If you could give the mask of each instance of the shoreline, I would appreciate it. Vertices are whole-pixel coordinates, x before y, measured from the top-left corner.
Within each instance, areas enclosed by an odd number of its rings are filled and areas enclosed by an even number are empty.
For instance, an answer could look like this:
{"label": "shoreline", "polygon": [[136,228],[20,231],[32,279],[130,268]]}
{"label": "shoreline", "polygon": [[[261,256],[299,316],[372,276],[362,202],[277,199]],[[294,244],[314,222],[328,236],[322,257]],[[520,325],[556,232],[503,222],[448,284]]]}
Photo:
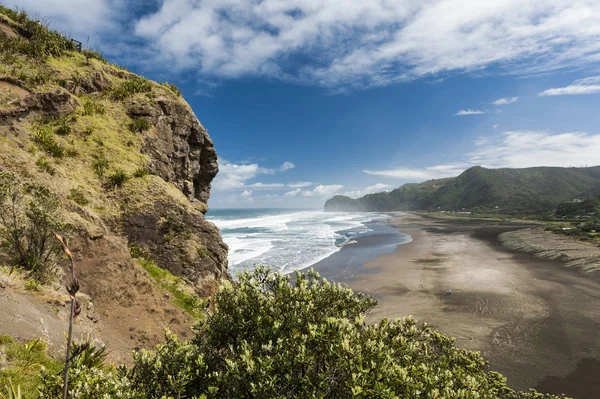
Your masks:
{"label": "shoreline", "polygon": [[[600,343],[597,338],[600,325],[600,273],[586,274],[574,268],[566,267],[562,261],[541,259],[531,254],[507,249],[498,238],[501,233],[525,229],[533,224],[495,221],[443,220],[413,214],[395,213],[389,227],[412,236],[412,242],[396,246],[393,250],[351,267],[341,261],[348,259],[350,252],[344,248],[337,252],[338,258],[315,264],[315,269],[324,276],[375,297],[380,304],[367,316],[369,321],[413,315],[418,321],[427,322],[440,331],[456,338],[457,346],[481,352],[490,364],[490,368],[507,376],[509,385],[519,390],[534,387],[542,392],[567,394],[575,399],[594,399],[600,389]],[[365,246],[371,251],[377,246],[376,238]],[[446,296],[446,289],[452,289],[452,295]]]}

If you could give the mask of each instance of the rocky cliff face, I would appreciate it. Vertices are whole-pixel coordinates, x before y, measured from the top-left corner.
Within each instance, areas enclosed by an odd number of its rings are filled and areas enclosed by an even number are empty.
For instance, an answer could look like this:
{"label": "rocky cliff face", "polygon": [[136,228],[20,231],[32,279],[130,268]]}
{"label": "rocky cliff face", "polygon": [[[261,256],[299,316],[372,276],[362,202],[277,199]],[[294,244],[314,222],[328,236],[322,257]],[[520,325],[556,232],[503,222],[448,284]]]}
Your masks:
{"label": "rocky cliff face", "polygon": [[[94,320],[99,338],[108,343],[113,351],[128,358],[130,349],[159,342],[165,327],[184,335],[193,321],[161,283],[142,267],[141,258],[173,274],[181,283],[176,292],[194,292],[201,297],[213,294],[223,280],[229,278],[227,271],[227,247],[223,242],[216,227],[204,219],[212,181],[218,171],[217,155],[209,135],[189,106],[172,87],[149,81],[105,61],[95,54],[81,54],[58,41],[63,50],[44,56],[28,49],[27,40],[53,40],[26,35],[21,43],[10,41],[26,32],[26,22],[18,22],[0,12],[0,39],[3,51],[0,55],[0,172],[12,172],[23,183],[42,184],[60,198],[62,220],[72,226],[71,245],[79,267],[82,294],[90,297],[90,320]],[[0,263],[7,258],[0,248]]]}

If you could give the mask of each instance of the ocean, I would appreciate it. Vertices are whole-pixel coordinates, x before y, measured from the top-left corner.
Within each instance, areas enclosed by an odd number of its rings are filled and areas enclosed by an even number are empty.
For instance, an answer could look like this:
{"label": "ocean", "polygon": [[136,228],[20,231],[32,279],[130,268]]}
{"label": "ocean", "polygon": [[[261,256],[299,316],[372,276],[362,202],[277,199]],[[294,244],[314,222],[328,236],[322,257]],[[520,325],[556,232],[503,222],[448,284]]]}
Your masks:
{"label": "ocean", "polygon": [[219,227],[224,241],[229,247],[229,271],[233,275],[240,271],[253,268],[257,264],[263,264],[286,273],[308,267],[328,257],[341,249],[343,245],[353,243],[353,239],[367,234],[372,231],[371,227],[375,222],[383,223],[390,219],[389,215],[374,213],[347,213],[310,210],[270,209],[212,209],[206,215],[207,219]]}

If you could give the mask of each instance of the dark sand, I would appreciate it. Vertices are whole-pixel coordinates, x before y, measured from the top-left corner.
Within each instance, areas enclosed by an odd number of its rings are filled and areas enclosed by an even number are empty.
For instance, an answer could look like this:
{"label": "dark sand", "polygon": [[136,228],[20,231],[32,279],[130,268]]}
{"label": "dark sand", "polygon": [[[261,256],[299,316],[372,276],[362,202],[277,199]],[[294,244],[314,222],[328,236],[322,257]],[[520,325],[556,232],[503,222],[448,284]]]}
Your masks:
{"label": "dark sand", "polygon": [[[531,255],[506,250],[498,240],[499,233],[525,227],[513,224],[478,221],[452,221],[432,219],[410,214],[400,214],[391,224],[413,237],[412,242],[398,246],[394,252],[368,259],[363,257],[357,261],[355,254],[362,248],[372,254],[377,254],[377,233],[344,249],[314,266],[322,275],[374,296],[380,303],[369,316],[371,322],[384,317],[393,318],[411,315],[456,338],[458,346],[481,352],[490,363],[490,368],[506,375],[510,386],[519,389],[535,388],[546,393],[564,393],[576,399],[600,399],[600,273],[588,274],[565,267],[562,262],[542,260]],[[452,289],[452,295],[446,296],[446,289]]]}

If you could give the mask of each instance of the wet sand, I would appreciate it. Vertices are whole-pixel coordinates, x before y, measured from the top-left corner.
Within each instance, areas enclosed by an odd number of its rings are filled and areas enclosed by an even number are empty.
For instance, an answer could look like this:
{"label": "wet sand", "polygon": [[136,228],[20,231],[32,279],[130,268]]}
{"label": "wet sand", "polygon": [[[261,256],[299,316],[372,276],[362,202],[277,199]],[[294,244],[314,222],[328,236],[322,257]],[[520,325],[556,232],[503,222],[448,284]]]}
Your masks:
{"label": "wet sand", "polygon": [[[373,295],[379,303],[369,316],[371,321],[410,315],[456,338],[458,345],[467,349],[481,351],[493,369],[507,376],[509,385],[517,389],[535,388],[542,392],[566,394],[576,399],[594,399],[600,397],[600,273],[586,274],[574,269],[566,268],[562,262],[542,260],[532,255],[506,250],[498,240],[499,233],[527,227],[523,225],[482,221],[437,220],[410,214],[399,214],[392,222],[400,231],[412,235],[413,241],[398,246],[394,252],[378,256],[365,263],[351,262],[343,247],[336,255],[314,266],[325,276],[346,284],[352,288]],[[353,250],[376,247],[376,234],[366,242],[358,241]],[[447,288],[452,290],[452,295],[446,295]]]}

